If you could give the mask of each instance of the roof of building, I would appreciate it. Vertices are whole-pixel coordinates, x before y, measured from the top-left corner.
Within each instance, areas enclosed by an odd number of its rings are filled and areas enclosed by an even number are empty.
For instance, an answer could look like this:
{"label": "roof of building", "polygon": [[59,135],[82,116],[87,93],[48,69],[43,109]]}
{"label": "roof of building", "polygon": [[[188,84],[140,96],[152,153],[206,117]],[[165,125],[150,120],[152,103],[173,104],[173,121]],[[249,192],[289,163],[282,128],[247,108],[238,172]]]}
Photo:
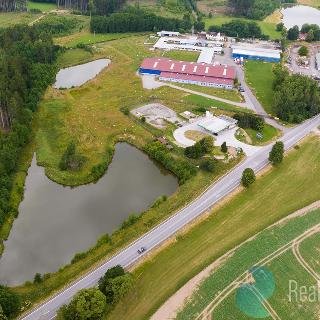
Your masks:
{"label": "roof of building", "polygon": [[154,70],[158,70],[162,72],[181,74],[193,75],[198,76],[212,77],[226,79],[235,79],[236,75],[236,71],[234,67],[229,66],[225,65],[211,65],[203,63],[198,63],[181,61],[177,61],[165,58],[145,58],[140,67],[144,69]]}
{"label": "roof of building", "polygon": [[171,79],[184,80],[200,82],[212,83],[216,84],[233,85],[234,81],[233,79],[225,79],[213,77],[184,74],[177,73],[161,72],[161,73],[160,77],[166,79]]}
{"label": "roof of building", "polygon": [[[205,48],[207,49],[203,49],[200,54],[197,61],[199,63],[204,63],[211,64],[213,60],[215,52],[216,51],[212,48]],[[220,48],[221,50],[222,52],[222,48]]]}
{"label": "roof of building", "polygon": [[220,117],[213,116],[211,117],[207,117],[203,120],[198,123],[198,125],[206,130],[211,132],[214,133],[218,133],[228,128],[229,128],[230,125],[235,124],[238,122],[236,120],[232,123],[229,121]]}
{"label": "roof of building", "polygon": [[251,48],[243,47],[233,46],[232,51],[233,49],[233,54],[246,55],[257,56],[280,59],[281,56],[280,55],[281,51],[279,50],[270,49],[260,48]]}

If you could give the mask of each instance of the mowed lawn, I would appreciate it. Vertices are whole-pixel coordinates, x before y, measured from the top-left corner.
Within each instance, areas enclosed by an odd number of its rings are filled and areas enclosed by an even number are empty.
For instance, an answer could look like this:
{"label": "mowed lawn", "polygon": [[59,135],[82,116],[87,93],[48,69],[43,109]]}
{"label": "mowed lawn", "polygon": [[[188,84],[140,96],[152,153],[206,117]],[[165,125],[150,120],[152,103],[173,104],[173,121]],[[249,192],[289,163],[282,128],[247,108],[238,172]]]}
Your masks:
{"label": "mowed lawn", "polygon": [[261,133],[263,137],[261,139],[257,138],[257,135],[259,132],[250,128],[245,129],[246,133],[247,132],[251,139],[253,145],[262,145],[268,143],[273,140],[280,136],[280,131],[271,125],[265,124],[264,128]]}
{"label": "mowed lawn", "polygon": [[264,108],[267,113],[271,114],[272,112],[273,94],[273,90],[272,86],[274,78],[273,69],[274,64],[260,61],[245,61],[245,74],[247,83],[253,90],[257,98]]}
{"label": "mowed lawn", "polygon": [[259,25],[261,29],[263,34],[267,35],[272,39],[279,39],[281,36],[280,32],[276,32],[276,23],[272,23],[264,21],[256,20],[251,20],[243,18],[239,18],[230,16],[222,15],[216,15],[218,16],[214,16],[211,18],[204,18],[205,26],[207,30],[211,25],[222,25],[222,24],[230,22],[232,20],[239,20],[251,22],[254,21]]}
{"label": "mowed lawn", "polygon": [[210,263],[237,245],[271,224],[285,216],[319,199],[320,189],[320,142],[319,137],[309,137],[303,142],[298,150],[294,149],[285,159],[283,164],[260,177],[252,187],[229,199],[225,205],[213,209],[209,218],[199,224],[185,234],[177,236],[175,242],[143,264],[134,271],[136,282],[134,291],[125,298],[106,319],[148,319],[176,290]]}
{"label": "mowed lawn", "polygon": [[57,5],[55,3],[37,2],[31,1],[27,1],[27,7],[29,10],[32,9],[37,9],[43,11],[41,12],[45,12],[53,10],[57,8]]}

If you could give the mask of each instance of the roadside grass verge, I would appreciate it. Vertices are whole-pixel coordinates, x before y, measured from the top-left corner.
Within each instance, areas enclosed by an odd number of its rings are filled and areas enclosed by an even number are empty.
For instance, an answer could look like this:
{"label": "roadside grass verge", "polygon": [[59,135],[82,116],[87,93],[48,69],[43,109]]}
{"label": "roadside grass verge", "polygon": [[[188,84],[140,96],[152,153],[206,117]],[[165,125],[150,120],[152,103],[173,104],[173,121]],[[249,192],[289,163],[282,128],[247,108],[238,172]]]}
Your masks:
{"label": "roadside grass verge", "polygon": [[42,12],[46,12],[52,10],[57,9],[57,5],[53,3],[37,2],[31,1],[27,1],[27,6],[28,10],[33,9],[38,9],[42,11]]}
{"label": "roadside grass verge", "polygon": [[257,61],[246,61],[245,66],[244,65],[246,79],[247,83],[253,90],[257,98],[267,113],[272,114],[273,92],[272,83],[273,85],[274,75],[272,71],[274,64],[265,62]]}
{"label": "roadside grass verge", "polygon": [[212,111],[215,109],[218,109],[234,113],[235,112],[245,112],[252,113],[252,111],[246,108],[239,107],[229,104],[208,98],[194,94],[188,94],[184,97],[184,101],[189,104],[200,107],[210,108],[214,109]]}
{"label": "roadside grass verge", "polygon": [[217,88],[200,86],[196,85],[175,83],[176,86],[181,86],[179,87],[185,88],[214,96],[236,102],[243,102],[244,100],[241,94],[236,90],[219,89]]}
{"label": "roadside grass verge", "polygon": [[238,20],[250,22],[254,21],[255,22],[260,26],[263,34],[267,35],[272,39],[280,39],[281,35],[280,32],[276,32],[276,23],[272,23],[264,21],[241,18],[231,16],[221,15],[216,15],[218,16],[214,16],[211,18],[204,18],[203,20],[205,23],[206,30],[207,29],[212,25],[222,25],[222,24],[230,22],[232,20]]}
{"label": "roadside grass verge", "polygon": [[[301,144],[300,149],[291,151],[286,157],[283,164],[276,168],[263,174],[253,186],[228,200],[224,205],[213,209],[209,218],[198,224],[188,232],[176,236],[174,243],[151,258],[135,270],[136,284],[133,292],[120,302],[106,319],[147,319],[175,292],[191,278],[197,274],[207,266],[228,251],[273,223],[293,212],[319,199],[320,186],[318,182],[320,177],[320,147],[320,140],[313,136],[308,138]],[[319,218],[318,211],[315,219]]]}
{"label": "roadside grass verge", "polygon": [[318,233],[314,235],[303,241],[300,245],[300,252],[303,257],[305,260],[316,273],[320,274],[320,253],[319,255],[320,249],[320,233]]}

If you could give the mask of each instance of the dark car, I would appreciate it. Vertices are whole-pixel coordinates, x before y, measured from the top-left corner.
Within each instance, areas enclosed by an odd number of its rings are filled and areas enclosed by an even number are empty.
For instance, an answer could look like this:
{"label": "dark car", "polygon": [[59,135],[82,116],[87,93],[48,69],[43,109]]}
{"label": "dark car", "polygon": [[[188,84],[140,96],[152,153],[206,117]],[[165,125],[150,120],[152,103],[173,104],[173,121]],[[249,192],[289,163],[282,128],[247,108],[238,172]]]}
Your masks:
{"label": "dark car", "polygon": [[239,92],[245,92],[244,88],[243,87],[239,87]]}
{"label": "dark car", "polygon": [[140,247],[142,248],[139,248],[137,252],[139,253],[137,254],[141,254],[146,251],[146,248],[144,247]]}

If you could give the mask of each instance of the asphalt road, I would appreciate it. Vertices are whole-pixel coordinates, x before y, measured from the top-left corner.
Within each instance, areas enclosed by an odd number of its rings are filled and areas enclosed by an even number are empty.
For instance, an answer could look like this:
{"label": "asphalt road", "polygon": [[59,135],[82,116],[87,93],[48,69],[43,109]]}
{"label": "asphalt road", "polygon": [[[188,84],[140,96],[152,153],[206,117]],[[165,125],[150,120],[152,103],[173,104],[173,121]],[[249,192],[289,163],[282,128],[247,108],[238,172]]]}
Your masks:
{"label": "asphalt road", "polygon": [[[28,314],[21,318],[27,320],[36,320],[40,319],[45,320],[54,319],[57,310],[64,304],[67,303],[74,294],[83,288],[91,287],[97,284],[98,279],[111,267],[119,264],[125,267],[133,264],[143,256],[138,254],[137,250],[143,246],[147,248],[145,254],[157,246],[170,237],[187,224],[209,209],[221,199],[230,193],[239,186],[243,169],[250,167],[256,172],[264,168],[268,163],[268,156],[271,146],[265,146],[254,155],[248,158],[215,183],[204,193],[198,198],[143,236],[131,244],[126,248],[106,261],[103,265],[81,278],[43,304],[39,306]],[[292,147],[298,142],[312,131],[316,127],[320,125],[320,114],[318,116],[296,127],[285,133],[281,140],[284,142],[286,150]]]}

